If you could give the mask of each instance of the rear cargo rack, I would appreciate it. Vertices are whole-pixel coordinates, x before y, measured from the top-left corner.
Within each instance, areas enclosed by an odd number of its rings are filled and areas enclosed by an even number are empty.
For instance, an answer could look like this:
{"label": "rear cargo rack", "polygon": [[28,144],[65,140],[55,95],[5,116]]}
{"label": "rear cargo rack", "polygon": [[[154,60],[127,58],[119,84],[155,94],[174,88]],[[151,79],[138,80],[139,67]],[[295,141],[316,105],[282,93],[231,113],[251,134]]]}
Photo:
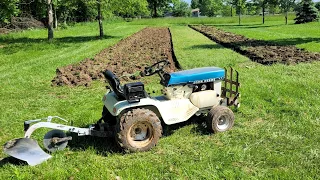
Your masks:
{"label": "rear cargo rack", "polygon": [[[240,86],[239,79],[239,73],[231,67],[230,68],[230,72],[228,75],[228,70],[227,68],[223,68],[225,69],[225,77],[222,89],[222,97],[227,99],[227,105],[230,106],[234,105],[237,107],[241,106],[240,105],[240,101],[239,99],[240,95],[239,90]],[[234,70],[235,72],[235,78],[234,75]]]}

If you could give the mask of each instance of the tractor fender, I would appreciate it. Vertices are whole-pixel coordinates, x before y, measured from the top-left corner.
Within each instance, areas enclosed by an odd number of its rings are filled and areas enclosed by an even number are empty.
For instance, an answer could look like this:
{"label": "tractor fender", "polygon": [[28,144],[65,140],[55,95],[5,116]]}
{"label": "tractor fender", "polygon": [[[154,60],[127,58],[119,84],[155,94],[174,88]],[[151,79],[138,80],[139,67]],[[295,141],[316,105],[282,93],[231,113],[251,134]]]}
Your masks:
{"label": "tractor fender", "polygon": [[108,110],[113,116],[117,116],[126,110],[134,108],[144,108],[152,110],[155,113],[168,125],[177,123],[182,122],[187,120],[199,110],[199,108],[195,106],[191,103],[189,99],[182,99],[168,100],[163,96],[153,97],[149,97],[141,99],[140,98],[140,102],[133,103],[129,103],[129,102],[125,100],[121,101],[118,101],[114,93],[106,93],[103,99],[104,104]]}

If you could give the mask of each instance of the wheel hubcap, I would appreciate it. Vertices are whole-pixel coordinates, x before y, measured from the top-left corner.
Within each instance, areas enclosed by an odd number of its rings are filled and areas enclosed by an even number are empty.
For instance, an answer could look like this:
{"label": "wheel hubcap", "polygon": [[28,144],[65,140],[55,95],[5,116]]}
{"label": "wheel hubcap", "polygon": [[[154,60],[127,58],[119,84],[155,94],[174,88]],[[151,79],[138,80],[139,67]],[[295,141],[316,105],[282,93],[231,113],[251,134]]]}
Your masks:
{"label": "wheel hubcap", "polygon": [[218,121],[217,127],[222,130],[227,129],[229,125],[229,123],[230,123],[228,118],[224,116],[221,116]]}
{"label": "wheel hubcap", "polygon": [[131,145],[138,147],[145,146],[150,143],[153,137],[152,128],[150,123],[145,122],[141,122],[134,125],[130,128],[128,139]]}

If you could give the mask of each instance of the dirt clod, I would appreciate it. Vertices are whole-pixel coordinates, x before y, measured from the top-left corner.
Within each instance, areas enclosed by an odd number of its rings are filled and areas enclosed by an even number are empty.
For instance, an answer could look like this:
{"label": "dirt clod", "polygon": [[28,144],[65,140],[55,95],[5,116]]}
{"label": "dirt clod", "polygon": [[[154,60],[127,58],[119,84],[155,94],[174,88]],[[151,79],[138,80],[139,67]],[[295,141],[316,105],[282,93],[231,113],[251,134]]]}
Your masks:
{"label": "dirt clod", "polygon": [[169,28],[146,28],[123,40],[111,47],[103,50],[91,59],[88,58],[78,63],[59,68],[56,71],[57,76],[52,81],[52,86],[60,86],[64,85],[71,86],[89,86],[92,80],[104,79],[102,72],[107,69],[110,70],[119,77],[123,76],[122,81],[135,80],[140,78],[137,72],[144,70],[144,67],[165,59],[169,60],[171,64],[167,71],[173,71],[176,69],[174,59],[174,55],[171,43],[171,38]]}
{"label": "dirt clod", "polygon": [[246,56],[253,61],[263,64],[268,65],[275,63],[291,64],[295,64],[301,62],[308,62],[318,60],[320,60],[320,54],[316,53],[308,52],[302,49],[300,49],[294,46],[286,46],[280,45],[266,41],[246,38],[245,36],[235,34],[221,30],[211,26],[207,26],[201,25],[203,26],[189,26],[193,29],[203,34],[212,40],[228,48],[230,48],[241,54]]}

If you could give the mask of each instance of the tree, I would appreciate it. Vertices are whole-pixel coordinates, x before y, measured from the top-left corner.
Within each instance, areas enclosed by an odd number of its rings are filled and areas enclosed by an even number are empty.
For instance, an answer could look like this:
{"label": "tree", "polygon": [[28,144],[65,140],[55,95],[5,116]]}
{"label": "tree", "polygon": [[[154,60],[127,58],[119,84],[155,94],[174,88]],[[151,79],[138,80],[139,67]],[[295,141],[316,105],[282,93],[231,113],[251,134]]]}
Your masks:
{"label": "tree", "polygon": [[226,6],[230,6],[230,15],[232,18],[233,14],[233,7],[235,7],[235,3],[234,5],[235,1],[233,0],[226,0],[224,4],[226,4]]}
{"label": "tree", "polygon": [[194,9],[199,8],[199,0],[191,0],[191,8]]}
{"label": "tree", "polygon": [[318,10],[319,12],[320,10],[320,2],[317,2],[315,5],[315,6]]}
{"label": "tree", "polygon": [[245,7],[247,16],[248,15],[257,15],[260,13],[256,10],[258,9],[256,5],[257,4],[255,4],[251,2],[246,2]]}
{"label": "tree", "polygon": [[52,40],[53,38],[53,19],[52,4],[52,0],[47,0],[47,9],[48,25],[48,40]]}
{"label": "tree", "polygon": [[149,4],[149,8],[150,8],[152,12],[152,16],[155,17],[159,17],[158,10],[158,9],[163,8],[167,6],[169,2],[168,0],[147,0],[148,4]]}
{"label": "tree", "polygon": [[109,8],[112,8],[112,10],[114,13],[115,14],[122,17],[129,18],[140,16],[144,16],[149,13],[147,0],[126,0],[118,1],[114,0],[110,2],[109,3]]}
{"label": "tree", "polygon": [[285,12],[285,24],[289,23],[288,22],[288,12],[290,9],[291,8],[295,5],[295,0],[280,0],[280,5],[281,9]]}
{"label": "tree", "polygon": [[264,25],[265,21],[265,9],[267,5],[268,1],[266,0],[254,0],[255,4],[260,7],[262,8],[262,22]]}
{"label": "tree", "polygon": [[101,10],[101,0],[97,0],[97,7],[98,13],[97,17],[99,25],[99,33],[100,31],[99,35],[100,33],[99,37],[102,38],[103,38],[104,34],[103,29],[102,19]]}
{"label": "tree", "polygon": [[73,19],[73,18],[76,13],[75,13],[78,9],[78,5],[76,1],[77,0],[56,0],[56,14],[58,21],[63,22],[64,26],[67,26],[67,20]]}
{"label": "tree", "polygon": [[210,17],[214,16],[218,14],[220,14],[220,12],[222,8],[223,5],[222,0],[199,0],[199,8],[202,15],[210,16]]}
{"label": "tree", "polygon": [[314,6],[312,0],[302,0],[298,5],[296,9],[295,8],[296,13],[295,24],[307,23],[310,22],[318,20],[318,14],[317,10]]}
{"label": "tree", "polygon": [[174,3],[173,4],[173,16],[178,17],[183,17],[190,16],[191,10],[190,12],[189,4],[187,2],[183,1],[179,1]]}
{"label": "tree", "polygon": [[6,24],[10,23],[11,17],[12,17],[18,14],[19,12],[18,5],[18,1],[20,0],[1,0],[0,3],[0,25],[2,24]]}
{"label": "tree", "polygon": [[279,0],[268,0],[268,6],[269,14],[273,14],[273,15],[278,12],[280,11],[279,6],[279,2],[280,4]]}
{"label": "tree", "polygon": [[246,0],[233,0],[233,2],[232,2],[237,9],[237,11],[239,19],[238,22],[240,26],[241,23],[241,13],[245,6],[245,4]]}
{"label": "tree", "polygon": [[105,8],[106,11],[110,11],[116,14],[126,18],[139,16],[144,15],[148,12],[147,6],[148,4],[146,0],[124,0],[120,1],[112,0],[98,0],[96,1],[97,5],[97,11],[98,13],[97,18],[99,25],[100,38],[103,38],[104,34],[103,29],[103,23],[102,21],[103,17],[102,13],[102,9]]}

